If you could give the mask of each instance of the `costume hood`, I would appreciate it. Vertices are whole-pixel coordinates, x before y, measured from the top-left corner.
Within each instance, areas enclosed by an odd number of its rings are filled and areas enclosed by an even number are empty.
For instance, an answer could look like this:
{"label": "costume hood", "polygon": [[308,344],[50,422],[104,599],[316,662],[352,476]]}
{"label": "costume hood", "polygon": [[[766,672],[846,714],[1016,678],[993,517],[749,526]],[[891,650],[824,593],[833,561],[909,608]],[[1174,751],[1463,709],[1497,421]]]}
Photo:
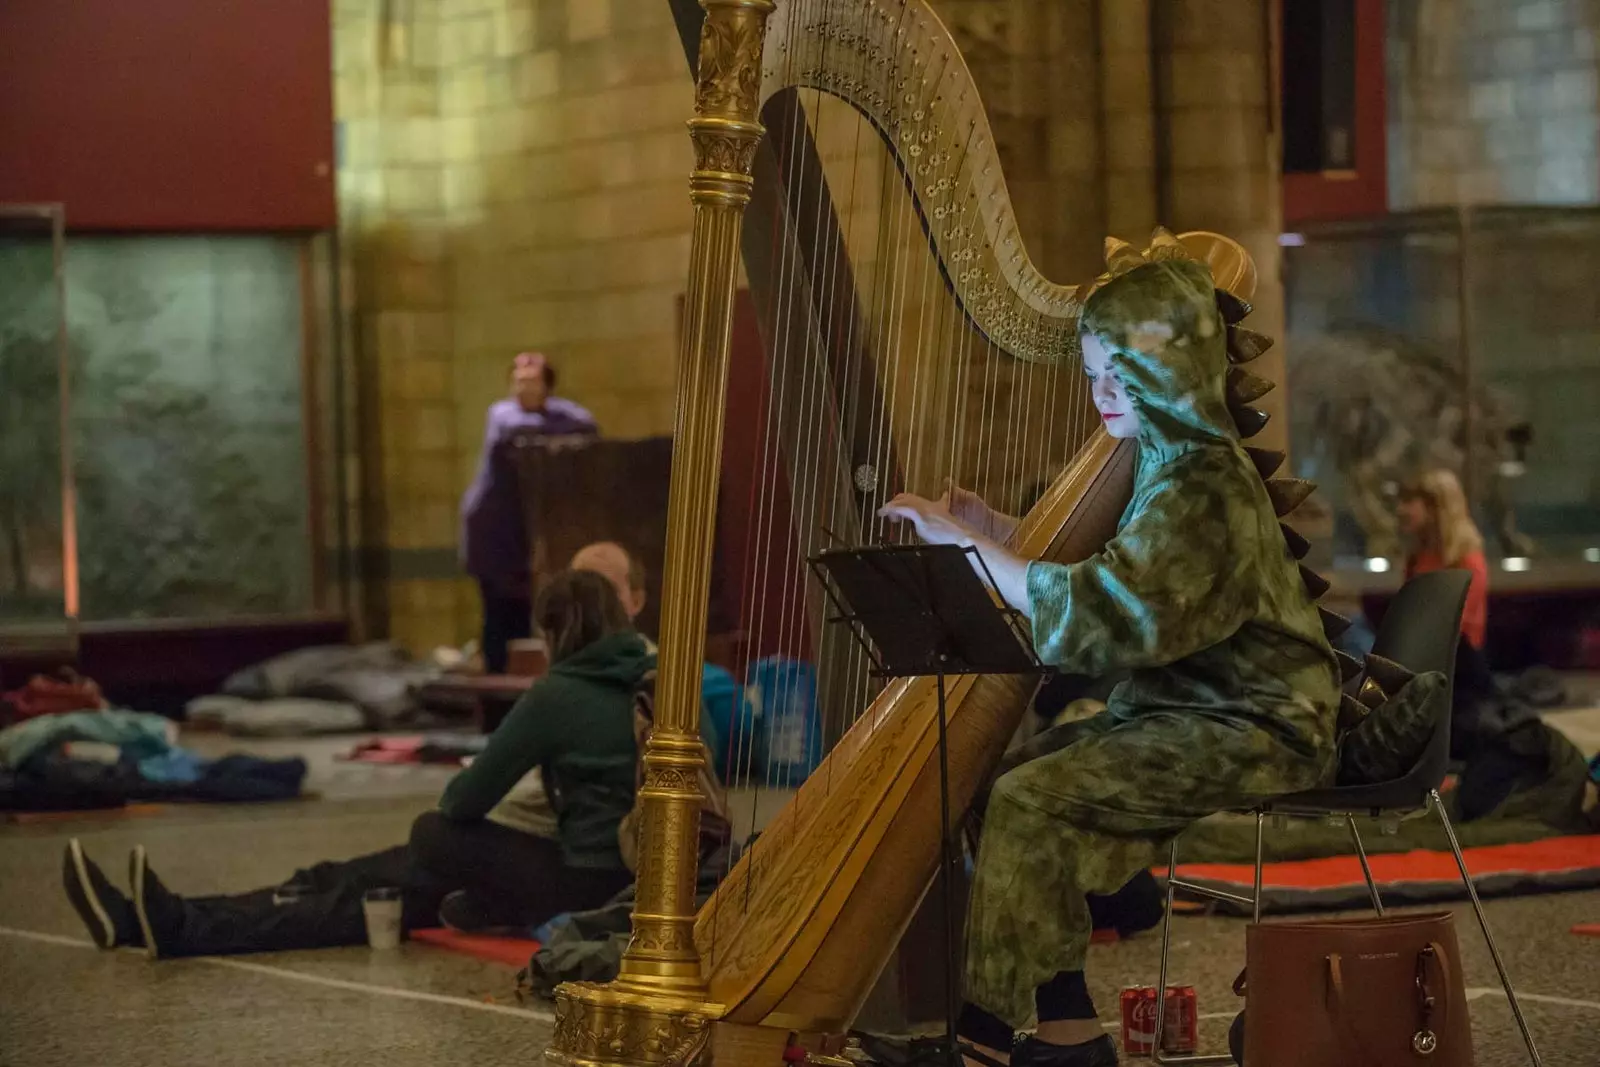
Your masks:
{"label": "costume hood", "polygon": [[1227,328],[1219,311],[1211,273],[1203,262],[1176,258],[1149,262],[1117,276],[1093,292],[1086,303],[1081,320],[1083,331],[1097,337],[1110,353],[1109,364],[1121,380],[1140,421],[1141,469],[1150,469],[1149,462],[1163,463],[1196,446],[1238,441],[1239,437],[1227,400],[1228,373]]}

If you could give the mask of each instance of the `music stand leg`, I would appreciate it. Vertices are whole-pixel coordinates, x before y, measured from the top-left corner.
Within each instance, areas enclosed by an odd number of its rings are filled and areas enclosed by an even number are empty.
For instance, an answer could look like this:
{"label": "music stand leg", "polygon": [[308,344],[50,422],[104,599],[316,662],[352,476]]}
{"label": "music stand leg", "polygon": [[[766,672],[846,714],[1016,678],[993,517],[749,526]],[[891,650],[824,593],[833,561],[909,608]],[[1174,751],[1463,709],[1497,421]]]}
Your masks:
{"label": "music stand leg", "polygon": [[946,1026],[947,1056],[950,1067],[962,1067],[963,1061],[957,1045],[956,1022],[958,1012],[957,975],[959,964],[955,908],[955,850],[951,832],[948,764],[945,675],[941,672],[936,679],[940,787],[941,853],[940,885],[942,893],[946,958],[945,964]]}

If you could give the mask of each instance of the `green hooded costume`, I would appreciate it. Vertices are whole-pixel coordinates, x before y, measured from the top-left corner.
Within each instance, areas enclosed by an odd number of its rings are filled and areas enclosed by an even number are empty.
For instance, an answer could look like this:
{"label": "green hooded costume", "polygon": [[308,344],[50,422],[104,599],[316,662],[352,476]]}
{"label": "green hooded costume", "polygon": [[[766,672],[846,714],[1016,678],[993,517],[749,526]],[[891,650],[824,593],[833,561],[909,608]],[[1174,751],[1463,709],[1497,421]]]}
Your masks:
{"label": "green hooded costume", "polygon": [[1097,556],[1073,565],[1033,562],[1026,573],[1034,640],[1041,659],[1067,672],[1096,676],[1129,669],[1102,715],[1057,729],[1042,755],[999,777],[988,799],[968,918],[965,999],[1020,1030],[1035,1022],[1035,989],[1062,971],[1082,970],[1092,928],[1085,893],[1112,893],[1160,857],[1176,833],[1208,814],[1325,783],[1333,772],[1340,671],[1256,464],[1242,445],[1228,401],[1229,337],[1209,270],[1197,260],[1163,259],[1135,267],[1101,286],[1085,305],[1081,327],[1101,339],[1141,423],[1134,492],[1116,535]]}

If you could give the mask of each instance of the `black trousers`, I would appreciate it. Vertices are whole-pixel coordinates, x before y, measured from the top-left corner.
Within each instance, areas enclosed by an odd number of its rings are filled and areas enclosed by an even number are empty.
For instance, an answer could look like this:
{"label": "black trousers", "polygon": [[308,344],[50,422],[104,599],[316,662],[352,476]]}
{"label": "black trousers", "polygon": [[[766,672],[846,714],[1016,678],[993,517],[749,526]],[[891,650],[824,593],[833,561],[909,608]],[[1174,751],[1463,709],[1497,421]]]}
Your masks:
{"label": "black trousers", "polygon": [[[532,929],[559,914],[599,907],[632,882],[632,874],[624,869],[572,868],[564,864],[559,843],[484,821],[454,822],[430,811],[415,820],[409,844],[344,861],[327,861],[297,872],[287,883],[238,895],[183,899],[181,928],[172,936],[161,936],[163,956],[221,955],[329,947],[366,943],[362,896],[374,888],[397,887],[402,891],[402,927],[406,930],[438,926],[438,906],[447,893],[464,888]],[[302,894],[291,898],[283,895],[291,886]]]}
{"label": "black trousers", "polygon": [[486,671],[491,674],[504,674],[507,666],[509,641],[532,637],[532,602],[528,596],[506,596],[487,581],[480,580],[479,585],[483,609],[483,626],[481,642]]}

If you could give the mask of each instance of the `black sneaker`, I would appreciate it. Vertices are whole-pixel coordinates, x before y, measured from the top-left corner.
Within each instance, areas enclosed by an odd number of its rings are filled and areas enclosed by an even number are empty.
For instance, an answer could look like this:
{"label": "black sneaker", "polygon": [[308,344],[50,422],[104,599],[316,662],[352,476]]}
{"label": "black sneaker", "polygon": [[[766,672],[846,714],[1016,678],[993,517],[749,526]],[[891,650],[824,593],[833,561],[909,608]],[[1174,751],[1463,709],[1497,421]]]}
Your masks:
{"label": "black sneaker", "polygon": [[1074,1045],[1060,1045],[1043,1042],[1032,1036],[1015,1045],[1011,1059],[1011,1067],[1117,1067],[1119,1061],[1115,1044],[1108,1034],[1091,1041]]}
{"label": "black sneaker", "polygon": [[141,946],[143,939],[134,909],[126,897],[112,886],[99,867],[87,857],[78,839],[71,839],[65,849],[62,870],[64,888],[70,904],[83,922],[95,944],[103,951],[123,945]]}
{"label": "black sneaker", "polygon": [[141,845],[134,848],[129,857],[129,878],[133,894],[133,905],[148,957],[153,960],[160,958],[163,940],[170,946],[178,937],[182,929],[183,913],[181,900],[167,889],[149,867],[146,849]]}
{"label": "black sneaker", "polygon": [[498,936],[529,937],[531,927],[518,916],[493,907],[468,890],[457,890],[444,897],[439,907],[439,919],[448,928],[460,933]]}

